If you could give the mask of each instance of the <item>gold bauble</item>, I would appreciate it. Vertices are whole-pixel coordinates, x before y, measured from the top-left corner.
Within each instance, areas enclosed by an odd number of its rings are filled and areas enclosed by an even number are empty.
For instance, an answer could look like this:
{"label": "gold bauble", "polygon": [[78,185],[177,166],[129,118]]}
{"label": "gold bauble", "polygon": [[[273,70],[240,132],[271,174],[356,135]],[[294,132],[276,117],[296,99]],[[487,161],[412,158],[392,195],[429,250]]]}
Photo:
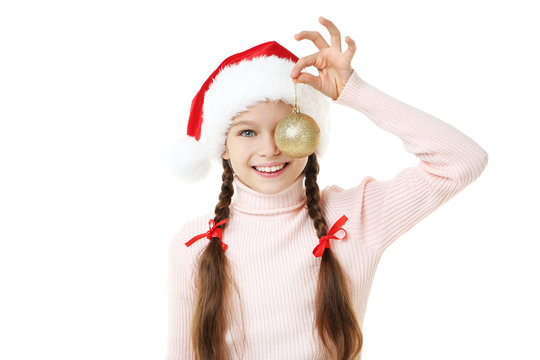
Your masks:
{"label": "gold bauble", "polygon": [[311,155],[318,147],[320,139],[320,130],[318,125],[315,120],[306,114],[300,112],[299,106],[295,106],[292,113],[281,119],[276,128],[274,135],[276,144],[282,153],[290,157],[297,158],[305,157]]}

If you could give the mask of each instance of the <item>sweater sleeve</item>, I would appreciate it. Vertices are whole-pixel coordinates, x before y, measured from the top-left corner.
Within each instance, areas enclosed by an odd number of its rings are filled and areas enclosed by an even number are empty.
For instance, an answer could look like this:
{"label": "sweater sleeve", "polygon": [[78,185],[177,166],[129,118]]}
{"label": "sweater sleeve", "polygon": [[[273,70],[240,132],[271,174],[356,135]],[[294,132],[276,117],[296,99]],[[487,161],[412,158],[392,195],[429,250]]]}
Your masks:
{"label": "sweater sleeve", "polygon": [[419,165],[401,170],[392,180],[380,181],[370,176],[365,177],[358,186],[345,190],[335,185],[325,189],[324,200],[332,213],[339,214],[348,214],[354,218],[350,225],[357,224],[356,234],[367,247],[373,247],[382,252],[396,239],[475,180],[487,165],[489,155],[476,142],[452,126],[431,115],[404,103],[386,94],[367,83],[354,71],[338,98],[332,102],[344,105],[362,112],[379,127],[401,138],[405,149],[419,159]]}
{"label": "sweater sleeve", "polygon": [[188,257],[187,251],[184,227],[171,240],[169,247],[168,292],[168,307],[169,311],[168,322],[168,343],[166,360],[195,360],[190,334],[190,329],[192,314],[194,307],[194,297],[195,289],[191,261]]}

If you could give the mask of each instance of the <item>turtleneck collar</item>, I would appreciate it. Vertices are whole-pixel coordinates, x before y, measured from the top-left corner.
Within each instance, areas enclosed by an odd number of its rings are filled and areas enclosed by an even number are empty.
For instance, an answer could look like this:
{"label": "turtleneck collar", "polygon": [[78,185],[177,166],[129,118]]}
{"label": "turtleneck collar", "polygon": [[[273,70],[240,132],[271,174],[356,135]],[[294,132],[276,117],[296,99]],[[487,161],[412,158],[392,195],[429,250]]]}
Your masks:
{"label": "turtleneck collar", "polygon": [[304,182],[304,176],[301,176],[288,187],[284,189],[280,192],[275,194],[267,194],[261,193],[251,188],[239,180],[238,176],[235,173],[233,182],[235,185],[235,197],[232,202],[231,206],[237,211],[249,214],[261,214],[268,215],[292,212],[304,206],[306,202]]}

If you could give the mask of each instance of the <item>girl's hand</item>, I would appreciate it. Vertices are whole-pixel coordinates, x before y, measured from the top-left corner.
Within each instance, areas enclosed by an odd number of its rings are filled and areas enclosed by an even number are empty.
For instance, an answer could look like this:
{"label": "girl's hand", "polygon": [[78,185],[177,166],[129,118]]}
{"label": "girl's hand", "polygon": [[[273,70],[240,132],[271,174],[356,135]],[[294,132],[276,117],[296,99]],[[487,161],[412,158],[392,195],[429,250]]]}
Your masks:
{"label": "girl's hand", "polygon": [[[294,67],[291,73],[291,77],[295,82],[306,83],[336,101],[353,71],[351,61],[356,50],[355,42],[348,36],[345,39],[348,45],[347,50],[342,53],[341,46],[341,38],[340,33],[336,26],[329,20],[321,16],[319,20],[322,25],[326,26],[331,36],[331,47],[318,31],[302,31],[294,36],[296,40],[308,39],[314,42],[315,45],[320,51],[311,55],[300,58]],[[309,66],[313,66],[319,70],[319,76],[315,76],[305,72],[301,72],[302,69]]]}

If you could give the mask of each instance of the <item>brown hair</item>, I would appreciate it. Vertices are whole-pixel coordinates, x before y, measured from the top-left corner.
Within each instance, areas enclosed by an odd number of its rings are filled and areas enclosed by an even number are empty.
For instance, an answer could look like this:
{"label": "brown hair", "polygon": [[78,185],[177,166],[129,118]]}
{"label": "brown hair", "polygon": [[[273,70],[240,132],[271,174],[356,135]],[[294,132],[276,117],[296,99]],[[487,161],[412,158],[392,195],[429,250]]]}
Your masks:
{"label": "brown hair", "polygon": [[[231,290],[236,287],[229,273],[229,264],[225,253],[222,249],[219,238],[213,237],[201,254],[198,263],[198,269],[196,303],[191,328],[192,340],[197,360],[221,360],[230,359],[230,354],[225,341],[225,337],[230,308]],[[353,307],[346,280],[346,275],[331,250],[327,248],[322,255],[315,301],[315,325],[326,353],[324,358],[335,360],[354,360],[361,351],[363,338]],[[327,224],[320,207],[320,193],[317,181],[319,166],[315,152],[309,156],[307,164],[304,170],[308,213],[312,219],[319,238],[327,234]],[[229,217],[229,207],[234,190],[233,185],[233,171],[228,161],[223,159],[223,181],[214,219],[215,224]],[[225,230],[227,222],[219,226]]]}

